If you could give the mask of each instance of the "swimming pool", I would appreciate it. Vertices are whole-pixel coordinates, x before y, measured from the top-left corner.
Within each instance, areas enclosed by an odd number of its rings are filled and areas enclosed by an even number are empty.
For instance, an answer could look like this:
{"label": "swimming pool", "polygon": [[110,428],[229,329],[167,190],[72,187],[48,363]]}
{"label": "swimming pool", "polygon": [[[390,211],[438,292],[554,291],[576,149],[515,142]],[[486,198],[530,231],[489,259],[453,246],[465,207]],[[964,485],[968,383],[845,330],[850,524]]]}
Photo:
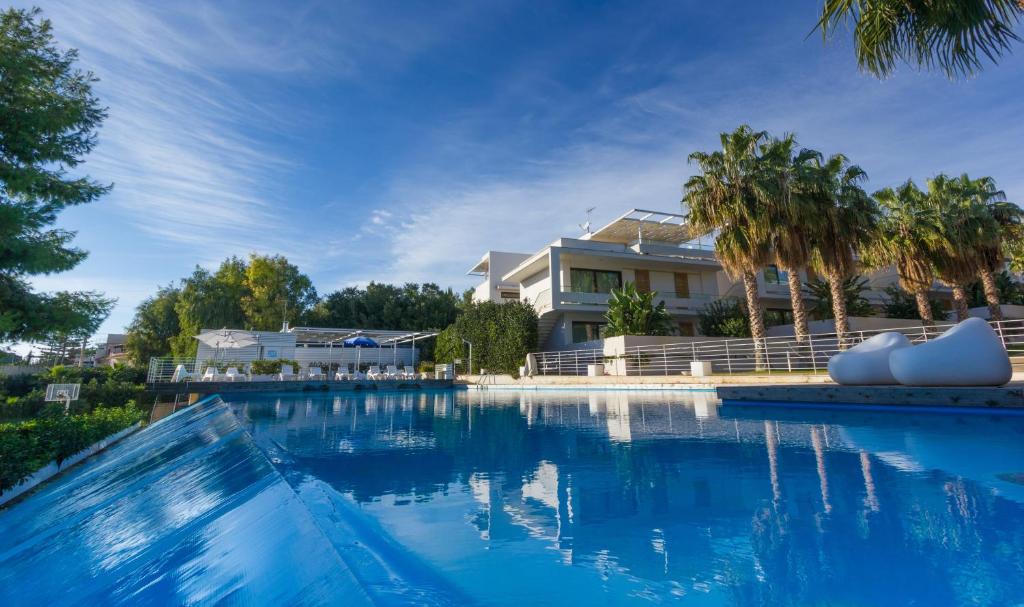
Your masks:
{"label": "swimming pool", "polygon": [[470,600],[484,604],[648,604],[680,598],[691,605],[1008,605],[1024,601],[1024,421],[1021,417],[719,407],[710,394],[618,392],[483,392],[247,397],[229,402],[255,439],[295,487],[328,486],[350,509],[349,518],[363,520],[407,557],[409,570],[430,572]]}
{"label": "swimming pool", "polygon": [[243,395],[209,399],[150,426],[0,513],[0,604],[109,605],[224,604],[526,605],[625,604],[758,605],[1014,605],[1024,598],[1024,416],[766,408],[720,406],[708,392],[439,392]]}

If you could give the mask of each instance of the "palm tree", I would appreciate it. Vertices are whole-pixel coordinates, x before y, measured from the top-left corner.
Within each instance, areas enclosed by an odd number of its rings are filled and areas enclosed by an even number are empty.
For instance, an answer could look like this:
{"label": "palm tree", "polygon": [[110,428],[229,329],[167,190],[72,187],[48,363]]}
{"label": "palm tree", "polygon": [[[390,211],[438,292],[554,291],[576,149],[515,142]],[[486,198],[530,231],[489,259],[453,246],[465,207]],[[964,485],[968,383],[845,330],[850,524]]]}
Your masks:
{"label": "palm tree", "polygon": [[901,288],[914,295],[922,323],[928,325],[934,324],[934,318],[929,304],[928,295],[934,276],[932,261],[942,244],[942,234],[941,219],[934,206],[928,203],[927,195],[916,186],[911,179],[897,188],[885,188],[874,194],[883,211],[875,237],[867,251],[869,264],[878,268],[895,265]]}
{"label": "palm tree", "polygon": [[971,196],[974,186],[966,175],[954,180],[941,173],[927,182],[927,202],[932,206],[939,219],[940,238],[932,259],[938,279],[952,288],[954,305],[958,322],[969,317],[969,309],[966,286],[975,280],[983,264],[980,253],[989,240],[992,223],[981,205],[975,204]]}
{"label": "palm tree", "polygon": [[986,220],[986,228],[977,250],[979,262],[978,272],[989,309],[991,320],[998,321],[1002,320],[999,296],[995,276],[1004,266],[1006,254],[1012,240],[1018,239],[1024,218],[1024,211],[1015,204],[1007,201],[1004,192],[996,188],[994,180],[990,177],[982,177],[971,181],[965,173],[959,179],[968,192],[974,204]]}
{"label": "palm tree", "polygon": [[816,154],[812,162],[814,179],[812,197],[819,222],[811,237],[812,263],[828,281],[831,291],[835,329],[839,343],[843,345],[845,336],[850,331],[844,288],[844,282],[858,270],[855,253],[869,242],[874,232],[878,218],[877,206],[860,185],[866,178],[866,174],[858,165],[851,165],[844,155],[836,154],[823,161],[821,154]]}
{"label": "palm tree", "polygon": [[688,207],[687,217],[689,224],[698,234],[716,233],[715,246],[716,253],[725,270],[733,277],[741,277],[744,287],[752,337],[755,341],[756,362],[760,368],[765,332],[763,313],[756,277],[758,272],[771,260],[771,241],[766,225],[770,193],[765,189],[762,174],[763,166],[759,147],[767,140],[767,132],[752,130],[748,125],[743,125],[731,133],[722,133],[720,137],[722,149],[714,152],[695,152],[689,155],[689,162],[697,165],[700,172],[685,182],[683,203]]}
{"label": "palm tree", "polygon": [[853,25],[854,45],[859,68],[880,77],[889,76],[900,61],[915,67],[929,69],[937,67],[951,78],[965,77],[981,71],[985,58],[994,63],[1011,49],[1011,43],[1021,40],[1013,31],[1024,13],[1024,3],[1019,0],[825,0],[817,26],[826,40],[850,21]]}
{"label": "palm tree", "polygon": [[780,139],[774,139],[762,145],[762,172],[770,189],[772,201],[768,226],[774,258],[779,269],[786,274],[790,295],[795,337],[798,342],[803,342],[809,334],[807,314],[799,272],[808,266],[811,258],[810,234],[814,229],[816,217],[814,201],[809,194],[813,188],[813,168],[810,163],[816,156],[815,152],[804,150],[794,156],[796,143],[793,135],[787,135]]}

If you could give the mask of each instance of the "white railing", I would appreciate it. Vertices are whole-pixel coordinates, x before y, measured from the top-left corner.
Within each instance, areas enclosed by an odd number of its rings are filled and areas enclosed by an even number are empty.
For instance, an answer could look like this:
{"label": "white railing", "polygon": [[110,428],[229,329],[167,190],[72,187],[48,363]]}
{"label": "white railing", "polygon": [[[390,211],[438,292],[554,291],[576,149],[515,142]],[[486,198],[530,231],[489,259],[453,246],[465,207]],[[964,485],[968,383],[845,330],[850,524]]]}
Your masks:
{"label": "white railing", "polygon": [[[600,349],[571,350],[533,353],[535,364],[533,375],[587,375],[587,364],[604,363],[606,372],[617,375],[639,376],[688,375],[692,361],[710,361],[714,373],[755,373],[826,372],[828,360],[836,353],[882,332],[898,330],[916,344],[934,338],[954,324],[950,324],[847,332],[842,348],[835,333],[813,334],[800,343],[792,336],[766,338],[757,343],[752,338],[707,338],[669,344],[626,347],[624,352],[608,356]],[[1015,364],[1024,364],[1024,320],[990,322]]]}
{"label": "white railing", "polygon": [[171,382],[178,365],[184,365],[185,371],[194,375],[197,373],[197,360],[193,358],[157,357],[150,358],[149,368],[147,374],[147,383],[164,383]]}

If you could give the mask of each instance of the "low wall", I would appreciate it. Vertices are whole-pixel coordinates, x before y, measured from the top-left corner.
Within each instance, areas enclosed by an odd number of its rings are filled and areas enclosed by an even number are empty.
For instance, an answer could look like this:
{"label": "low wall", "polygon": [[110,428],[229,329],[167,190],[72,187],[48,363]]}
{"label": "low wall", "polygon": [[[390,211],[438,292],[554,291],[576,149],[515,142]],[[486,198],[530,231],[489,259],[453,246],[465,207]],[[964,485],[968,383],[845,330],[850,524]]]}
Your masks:
{"label": "low wall", "polygon": [[441,380],[427,379],[425,380],[362,380],[358,381],[338,380],[255,381],[219,382],[172,382],[147,384],[146,391],[151,394],[202,394],[252,392],[302,392],[325,391],[339,392],[350,391],[440,389],[452,388],[453,380]]}

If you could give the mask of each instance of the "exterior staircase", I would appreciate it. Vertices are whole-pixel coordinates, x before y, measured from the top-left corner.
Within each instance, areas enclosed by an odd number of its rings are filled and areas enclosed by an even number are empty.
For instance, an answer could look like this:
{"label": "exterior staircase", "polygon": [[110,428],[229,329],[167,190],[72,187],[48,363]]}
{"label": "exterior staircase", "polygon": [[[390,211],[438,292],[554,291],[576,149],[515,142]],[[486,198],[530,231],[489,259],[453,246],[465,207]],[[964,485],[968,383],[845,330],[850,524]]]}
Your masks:
{"label": "exterior staircase", "polygon": [[543,350],[547,349],[547,343],[555,327],[563,319],[563,314],[559,313],[550,312],[541,315],[538,321],[538,339],[537,343],[539,348]]}

